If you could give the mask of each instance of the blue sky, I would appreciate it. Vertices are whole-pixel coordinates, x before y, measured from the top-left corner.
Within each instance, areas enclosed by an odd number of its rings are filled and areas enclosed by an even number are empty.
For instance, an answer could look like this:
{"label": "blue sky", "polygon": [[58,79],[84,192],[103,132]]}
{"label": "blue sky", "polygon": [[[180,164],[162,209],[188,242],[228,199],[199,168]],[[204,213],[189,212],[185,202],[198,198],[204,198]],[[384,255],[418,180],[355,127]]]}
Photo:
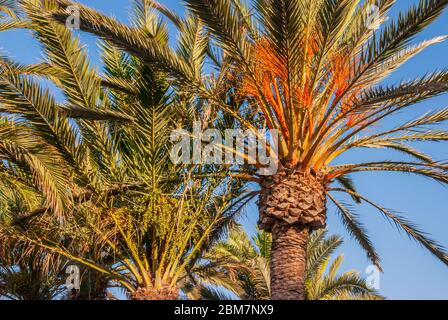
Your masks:
{"label": "blue sky", "polygon": [[[361,205],[357,211],[370,232],[371,238],[382,258],[384,272],[380,279],[380,292],[388,298],[395,299],[448,299],[448,268],[416,243],[401,234],[373,209]],[[389,173],[368,173],[353,176],[360,192],[387,208],[395,209],[416,223],[432,237],[448,247],[448,208],[447,204],[448,188],[427,179],[410,175]],[[412,78],[434,70],[448,68],[448,41],[430,48],[408,63],[386,80],[391,83]],[[40,49],[29,34],[23,31],[0,32],[0,48],[19,61],[25,63],[36,63],[41,56]],[[342,270],[357,269],[363,273],[369,264],[363,252],[348,235],[334,213],[334,208],[329,206],[329,229],[331,233],[337,233],[344,236],[345,242],[339,252],[346,255]],[[372,130],[377,131],[384,127],[396,125],[414,116],[442,107],[448,107],[448,99],[446,95],[418,105],[391,120],[385,121]],[[132,5],[130,0],[85,0],[80,2],[92,6],[125,22],[127,21]],[[396,154],[378,150],[373,152],[358,151],[346,155],[344,160],[351,162],[359,162],[367,159],[384,160],[396,159]],[[421,40],[448,33],[448,10],[436,22],[425,30],[416,40]],[[438,160],[448,160],[448,144],[418,144],[418,146]],[[246,210],[246,217],[242,219],[242,223],[250,232],[254,232],[258,212],[255,205],[251,204]],[[95,38],[89,35],[82,35],[83,42],[87,44],[93,62],[99,66],[99,50],[95,43]],[[399,0],[390,14],[392,19],[400,10],[404,10],[416,0]],[[166,5],[179,13],[183,12],[181,1],[167,0],[160,0]]]}

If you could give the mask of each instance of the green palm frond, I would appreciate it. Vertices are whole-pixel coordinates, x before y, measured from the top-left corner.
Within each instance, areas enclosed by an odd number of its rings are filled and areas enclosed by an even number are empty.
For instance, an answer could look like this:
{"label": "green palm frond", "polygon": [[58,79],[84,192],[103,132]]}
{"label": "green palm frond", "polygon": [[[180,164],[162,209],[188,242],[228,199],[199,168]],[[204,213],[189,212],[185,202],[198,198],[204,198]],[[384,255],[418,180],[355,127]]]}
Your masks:
{"label": "green palm frond", "polygon": [[448,257],[444,247],[439,244],[435,241],[427,237],[427,234],[419,229],[418,227],[407,219],[395,213],[391,210],[385,208],[373,202],[367,198],[355,192],[350,191],[345,189],[337,188],[332,188],[331,191],[342,192],[349,194],[353,193],[363,201],[372,206],[376,209],[382,214],[399,229],[404,231],[409,237],[415,240],[419,243],[444,263],[447,264],[448,260],[447,257]]}
{"label": "green palm frond", "polygon": [[[345,188],[349,190],[356,191],[353,179],[347,175],[341,175],[336,178],[336,181],[340,184]],[[360,203],[360,199],[356,198],[357,197],[352,196],[353,199],[356,203]]]}
{"label": "green palm frond", "polygon": [[315,293],[312,300],[331,300],[340,298],[345,300],[350,299],[382,299],[375,291],[367,286],[365,280],[361,278],[355,273],[346,273],[335,278],[331,277],[326,277],[322,280],[322,284]]}
{"label": "green palm frond", "polygon": [[180,38],[178,42],[178,48],[177,50],[178,56],[182,57],[187,64],[191,67],[191,70],[198,82],[202,81],[201,77],[209,43],[209,38],[200,20],[197,19],[193,16],[189,16],[182,25],[180,30],[181,32]]}
{"label": "green palm frond", "polygon": [[81,45],[78,38],[73,38],[70,30],[56,23],[50,21],[41,15],[47,10],[55,9],[57,7],[51,2],[48,1],[41,7],[28,3],[23,6],[31,20],[38,39],[43,44],[47,58],[51,64],[55,66],[60,73],[58,77],[61,81],[62,87],[70,104],[90,109],[96,107],[99,96],[100,80],[93,68],[89,64],[85,50],[81,49]]}
{"label": "green palm frond", "polygon": [[[142,30],[148,34],[154,40],[159,43],[167,43],[169,39],[167,26],[163,20],[156,14],[156,3],[152,3],[152,1],[146,0],[138,0],[134,1],[134,5],[133,16],[132,21],[135,27]],[[160,9],[164,7],[159,6]]]}
{"label": "green palm frond", "polygon": [[310,238],[307,249],[307,278],[306,283],[312,280],[318,272],[320,267],[334,252],[342,243],[342,239],[338,236],[334,235],[327,237],[327,231],[323,230],[320,230],[313,233]]}
{"label": "green palm frond", "polygon": [[23,29],[28,27],[28,23],[25,21],[7,18],[8,19],[0,19],[0,32],[5,31],[17,29]]}
{"label": "green palm frond", "polygon": [[171,10],[163,4],[157,1],[153,0],[146,0],[150,8],[153,8],[169,19],[176,27],[180,28],[183,19],[175,13],[175,12]]}
{"label": "green palm frond", "polygon": [[378,87],[367,90],[360,93],[360,96],[350,109],[354,112],[360,112],[365,111],[365,108],[369,108],[378,104],[386,103],[390,106],[399,105],[407,105],[411,103],[414,104],[441,94],[448,91],[447,83],[448,75],[447,71],[439,71],[411,81],[404,82],[397,86],[382,87]]}
{"label": "green palm frond", "polygon": [[237,14],[237,10],[231,0],[190,0],[186,1],[188,9],[201,19],[219,40],[219,45],[223,47],[224,50],[231,53],[242,62],[247,62],[249,59],[249,49],[248,44],[243,34],[242,27],[242,17]]}
{"label": "green palm frond", "polygon": [[[358,7],[354,16],[344,35],[344,39],[349,43],[352,51],[356,52],[361,49],[362,45],[374,35],[375,29],[379,29],[388,19],[387,15],[394,4],[397,0],[366,0]],[[368,21],[372,18],[369,16],[371,7],[375,5],[378,10],[378,21]],[[371,27],[368,22],[373,22],[375,28]]]}
{"label": "green palm frond", "polygon": [[[220,299],[219,295],[209,295],[207,289],[211,288],[214,292],[220,287],[230,291],[239,298],[253,300],[270,299],[270,289],[269,256],[265,254],[263,246],[270,242],[270,235],[259,231],[252,242],[240,226],[231,231],[228,238],[216,244],[204,257],[206,263],[196,265],[191,271],[191,275],[194,279],[198,279],[206,289],[203,297],[207,299]],[[307,299],[314,300],[328,299],[332,300],[343,299],[381,299],[377,292],[369,287],[364,279],[360,278],[357,273],[348,272],[338,276],[343,257],[339,256],[330,264],[330,257],[342,243],[341,237],[337,236],[327,237],[327,231],[319,230],[311,235],[307,250],[307,264],[306,281]],[[200,297],[200,292],[193,297]]]}
{"label": "green palm frond", "polygon": [[96,120],[94,121],[103,120],[113,121],[128,122],[132,122],[133,118],[129,116],[119,112],[109,110],[97,109],[89,109],[82,107],[65,105],[60,107],[60,112],[68,118],[76,119],[91,120]]}
{"label": "green palm frond", "polygon": [[1,0],[0,3],[0,20],[2,20],[6,17],[4,17],[5,14],[8,18],[17,19],[19,14],[19,9],[17,5],[16,1],[8,0]]}
{"label": "green palm frond", "polygon": [[218,289],[210,287],[202,287],[200,291],[200,294],[201,300],[232,300],[229,295],[226,294]]}
{"label": "green palm frond", "polygon": [[[187,88],[195,85],[194,78],[188,71],[188,67],[177,58],[170,48],[163,44],[159,43],[147,35],[140,29],[132,28],[87,7],[77,4],[80,9],[80,13],[83,17],[83,23],[80,25],[82,30],[96,34],[104,40],[112,43],[116,46],[139,58],[143,61],[151,65],[156,65],[171,75],[173,80],[178,82]],[[65,23],[68,13],[64,10],[56,10],[51,13],[46,13],[58,21]],[[63,7],[67,7],[75,3],[65,0],[54,0]]]}
{"label": "green palm frond", "polygon": [[330,195],[328,197],[336,206],[341,217],[342,222],[347,229],[351,236],[356,240],[366,253],[368,258],[370,259],[373,264],[380,268],[380,258],[367,234],[367,232],[364,226],[358,219],[358,217],[351,207],[350,209],[347,204],[344,204]]}
{"label": "green palm frond", "polygon": [[372,39],[361,54],[361,68],[355,72],[356,75],[352,83],[357,83],[362,82],[363,77],[367,75],[372,68],[386,61],[399,51],[404,48],[415,35],[437,18],[448,4],[447,0],[421,0],[418,5],[411,8],[404,14],[400,14],[396,22],[390,22],[381,32],[379,36]]}
{"label": "green palm frond", "polygon": [[444,162],[421,163],[417,162],[405,162],[383,161],[378,162],[366,163],[359,164],[338,166],[334,167],[336,175],[358,172],[365,172],[384,171],[410,173],[427,177],[444,184],[448,183],[447,167]]}
{"label": "green palm frond", "polygon": [[323,1],[316,1],[309,5],[304,1],[289,1],[283,0],[279,1],[265,0],[261,0],[254,3],[260,16],[259,18],[263,23],[266,29],[267,36],[271,39],[278,54],[286,58],[287,68],[291,68],[291,74],[295,76],[297,73],[297,68],[301,65],[299,61],[303,56],[303,42],[310,40],[305,36],[310,36],[307,32],[306,28],[312,29],[313,18]]}

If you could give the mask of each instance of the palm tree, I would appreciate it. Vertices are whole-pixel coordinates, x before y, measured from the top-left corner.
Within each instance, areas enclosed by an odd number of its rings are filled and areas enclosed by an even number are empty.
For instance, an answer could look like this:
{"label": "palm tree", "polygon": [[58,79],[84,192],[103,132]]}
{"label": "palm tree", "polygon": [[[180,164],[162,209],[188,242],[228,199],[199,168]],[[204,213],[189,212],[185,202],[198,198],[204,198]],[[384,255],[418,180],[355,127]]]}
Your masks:
{"label": "palm tree", "polygon": [[[256,134],[261,122],[250,121],[262,118],[268,128],[279,132],[278,158],[279,172],[268,176],[251,176],[260,186],[260,228],[273,234],[271,263],[270,261],[272,299],[303,299],[305,295],[306,250],[311,231],[325,227],[327,200],[334,204],[343,222],[374,264],[380,266],[380,259],[356,214],[349,205],[336,198],[335,194],[347,194],[356,202],[369,204],[446,264],[448,260],[442,247],[405,218],[359,194],[354,188],[350,173],[387,171],[417,174],[445,184],[448,180],[446,165],[409,145],[416,141],[447,141],[447,131],[434,127],[447,119],[447,109],[435,110],[413,120],[374,134],[365,130],[415,104],[447,92],[448,72],[442,70],[393,85],[380,85],[383,79],[424,49],[446,39],[442,36],[414,44],[410,44],[417,34],[437,18],[448,4],[448,0],[421,0],[393,21],[385,22],[395,0],[346,0],[342,1],[322,0],[310,2],[303,0],[253,0],[253,9],[238,0],[187,0],[187,18],[183,19],[153,1],[145,1],[167,16],[185,36],[195,29],[194,37],[183,37],[177,51],[130,27],[87,7],[79,5],[82,30],[95,34],[137,57],[147,65],[156,67],[168,74],[176,91],[232,115],[242,126]],[[395,161],[382,160],[362,163],[335,164],[342,154],[357,148],[384,148],[397,151],[412,158]],[[61,7],[47,15],[64,24],[68,14],[64,10],[73,1],[55,0]],[[196,67],[204,58],[204,51],[217,70],[212,77],[204,77],[203,70]],[[184,48],[186,43],[203,50],[194,56]],[[368,10],[374,4],[378,9],[378,16],[372,22]],[[231,108],[228,101],[239,101],[240,108]],[[247,173],[246,167],[241,166],[242,173]]]}
{"label": "palm tree", "polygon": [[[200,285],[199,290],[193,291],[191,295],[207,299],[226,298],[218,286],[221,286],[235,294],[239,298],[245,300],[267,300],[271,298],[269,265],[271,242],[271,236],[264,232],[259,232],[251,239],[240,227],[232,229],[227,239],[214,245],[204,258],[207,262],[197,267],[197,280]],[[338,236],[327,236],[327,230],[318,230],[310,236],[310,241],[307,248],[307,264],[305,286],[307,300],[343,300],[354,299],[358,300],[371,299],[382,299],[359,275],[356,271],[350,271],[338,275],[343,259],[343,255],[339,255],[330,263],[331,255],[342,243],[342,238]]]}
{"label": "palm tree", "polygon": [[2,246],[0,254],[0,297],[15,300],[51,300],[57,298],[63,293],[65,289],[63,285],[65,280],[63,269],[66,262],[56,255],[46,252],[40,248],[30,246],[26,243],[18,241],[13,241],[9,238],[3,238],[3,234],[0,235]]}
{"label": "palm tree", "polygon": [[[54,299],[63,293],[64,275],[63,269],[66,262],[55,254],[48,253],[40,248],[11,237],[2,227],[0,231],[0,296],[10,299],[29,300],[43,300]],[[30,131],[27,126],[14,124],[12,121],[2,118],[0,128],[1,143],[4,148],[1,153],[3,160],[6,152],[10,151],[13,156],[2,163],[0,189],[0,218],[1,224],[9,224],[20,220],[21,214],[39,206],[42,201],[40,188],[33,176],[32,171],[36,172],[32,165],[38,166],[39,161],[35,160],[28,163],[19,161],[27,157],[36,159],[45,158],[45,152],[49,150],[44,147],[39,150],[37,145],[32,145],[38,141],[43,145],[45,144],[37,138],[29,136]],[[42,231],[35,223],[31,228],[25,224],[21,224],[16,227],[25,229],[36,234]]]}
{"label": "palm tree", "polygon": [[[0,230],[10,239],[23,242],[90,269],[95,280],[87,283],[93,290],[91,298],[105,298],[107,286],[120,285],[132,299],[176,299],[189,267],[198,259],[200,253],[215,241],[233,220],[242,205],[254,197],[254,192],[247,192],[240,181],[229,179],[226,169],[220,177],[206,175],[211,169],[206,166],[176,166],[169,160],[170,134],[173,129],[191,126],[192,120],[201,116],[197,103],[172,94],[164,73],[144,64],[140,58],[130,56],[109,42],[102,43],[105,73],[102,77],[91,66],[78,38],[63,26],[45,17],[45,13],[58,8],[54,1],[21,1],[19,8],[21,14],[10,18],[31,30],[44,49],[45,59],[39,64],[27,66],[14,63],[5,58],[0,60],[0,110],[4,115],[0,151],[6,165],[1,172],[8,178],[0,185],[7,191],[7,185],[19,181],[19,186],[33,194],[35,201],[31,203],[25,193],[17,191],[28,204],[22,208],[10,207],[0,213],[6,218],[1,221]],[[166,25],[150,12],[145,1],[137,1],[133,18],[135,26],[144,34],[163,43],[168,42]],[[47,78],[62,90],[66,101],[58,104],[49,91],[43,90],[36,76]],[[71,298],[84,298],[89,290],[84,288]],[[203,178],[190,181],[193,174]]]}

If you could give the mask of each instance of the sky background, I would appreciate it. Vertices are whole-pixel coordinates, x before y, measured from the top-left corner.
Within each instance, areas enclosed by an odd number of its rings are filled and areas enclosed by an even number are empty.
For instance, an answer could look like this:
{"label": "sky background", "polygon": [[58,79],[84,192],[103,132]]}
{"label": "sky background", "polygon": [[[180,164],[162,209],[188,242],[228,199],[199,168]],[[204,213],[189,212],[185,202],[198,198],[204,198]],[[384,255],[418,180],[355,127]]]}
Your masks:
{"label": "sky background", "polygon": [[[384,272],[380,277],[380,293],[390,299],[448,299],[448,267],[390,224],[374,209],[361,205],[357,211],[368,230],[374,244],[381,256]],[[448,247],[448,188],[433,181],[420,177],[410,175],[393,173],[358,173],[353,176],[358,190],[364,195],[387,208],[395,209],[417,224],[421,228],[442,244]],[[386,80],[387,83],[394,83],[448,67],[448,41],[431,47],[409,62]],[[24,31],[0,32],[0,47],[2,52],[22,63],[37,63],[42,56],[40,48],[28,33]],[[351,239],[338,219],[333,206],[329,206],[328,216],[329,232],[344,235],[345,242],[337,253],[345,255],[345,260],[341,268],[342,271],[357,269],[366,277],[366,269],[370,264],[361,248]],[[395,126],[411,118],[442,107],[448,107],[448,96],[445,95],[418,105],[409,110],[370,129],[375,133],[385,127]],[[121,21],[127,22],[132,8],[132,0],[85,0],[80,2],[114,16]],[[378,150],[351,152],[339,160],[352,163],[368,161],[403,159],[395,153]],[[440,35],[448,34],[448,10],[444,14],[416,38],[415,42]],[[437,160],[448,160],[448,144],[418,143],[418,147],[430,154]],[[255,204],[253,203],[246,208],[245,217],[240,221],[250,233],[254,233],[258,214]],[[93,64],[100,68],[99,49],[93,36],[81,34],[82,41],[87,45]],[[390,15],[391,19],[417,1],[411,0],[398,0]],[[161,2],[182,15],[184,9],[181,1],[161,0]],[[171,27],[172,40],[175,41],[175,31]]]}

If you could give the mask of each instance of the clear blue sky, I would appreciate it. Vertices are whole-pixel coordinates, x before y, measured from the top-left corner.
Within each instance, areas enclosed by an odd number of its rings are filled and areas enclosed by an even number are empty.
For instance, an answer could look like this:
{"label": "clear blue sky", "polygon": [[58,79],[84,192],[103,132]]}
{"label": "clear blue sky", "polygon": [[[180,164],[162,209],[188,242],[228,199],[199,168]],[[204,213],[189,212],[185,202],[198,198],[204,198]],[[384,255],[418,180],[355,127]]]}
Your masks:
{"label": "clear blue sky", "polygon": [[[371,237],[382,258],[384,271],[381,277],[380,292],[387,297],[393,299],[448,299],[448,268],[417,244],[398,232],[374,210],[368,207],[360,206],[358,212],[370,232]],[[386,207],[400,211],[441,243],[448,247],[448,188],[424,178],[404,174],[384,173],[367,173],[354,176],[358,189],[365,195]],[[448,67],[448,41],[430,48],[408,63],[386,81],[391,82],[409,79],[427,72]],[[39,48],[30,35],[22,31],[0,33],[0,47],[19,61],[26,63],[36,63],[41,56]],[[363,272],[369,264],[362,250],[349,237],[330,207],[329,212],[329,224],[330,232],[343,235],[346,240],[339,253],[346,255],[342,270],[355,269]],[[131,8],[131,0],[85,0],[80,2],[89,5],[126,22]],[[448,107],[448,99],[446,95],[416,106],[411,110],[380,124],[381,127],[395,125],[411,117],[441,107]],[[448,11],[420,35],[417,40],[421,40],[448,33]],[[397,154],[380,151],[354,152],[346,156],[347,161],[354,162],[364,161],[368,159],[395,159]],[[417,145],[438,160],[448,160],[448,144],[428,144]],[[254,231],[257,215],[256,205],[252,204],[246,209],[247,213],[242,222],[250,232]],[[92,36],[82,34],[82,40],[87,44],[94,63],[98,64],[98,49]],[[400,0],[391,13],[391,17],[395,17],[398,11],[403,10],[416,1],[412,0]],[[183,10],[181,2],[172,0],[161,0],[167,6],[182,14]],[[371,129],[377,131],[380,127]]]}

